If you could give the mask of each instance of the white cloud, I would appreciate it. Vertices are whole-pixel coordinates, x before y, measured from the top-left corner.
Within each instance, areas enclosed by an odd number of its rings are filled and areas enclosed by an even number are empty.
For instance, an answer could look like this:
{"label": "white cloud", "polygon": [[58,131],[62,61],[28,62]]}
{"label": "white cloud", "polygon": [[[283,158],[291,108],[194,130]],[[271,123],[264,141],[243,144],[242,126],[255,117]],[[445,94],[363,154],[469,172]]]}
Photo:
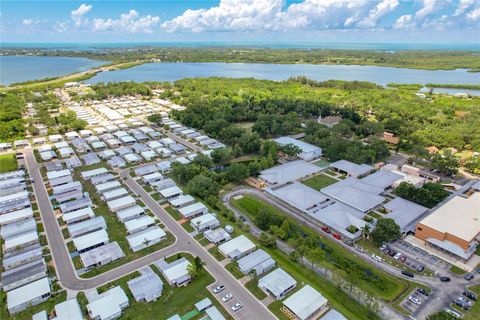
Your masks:
{"label": "white cloud", "polygon": [[35,21],[32,19],[25,19],[22,21],[22,25],[27,26],[29,26],[33,25]]}
{"label": "white cloud", "polygon": [[466,14],[467,19],[471,20],[471,21],[475,22],[480,20],[480,6],[470,12]]}
{"label": "white cloud", "polygon": [[411,15],[402,15],[402,16],[398,18],[396,22],[394,23],[392,27],[395,29],[402,29],[413,28],[415,24],[414,25],[413,16]]}
{"label": "white cloud", "polygon": [[362,28],[367,28],[376,27],[377,21],[383,17],[397,8],[399,4],[399,0],[383,0],[374,8],[368,13],[368,16],[361,20],[356,26]]}
{"label": "white cloud", "polygon": [[76,26],[78,27],[83,23],[87,23],[88,21],[89,20],[83,17],[83,16],[89,12],[92,8],[93,6],[91,5],[81,4],[78,8],[72,11],[71,12],[71,19],[74,21]]}
{"label": "white cloud", "polygon": [[466,11],[468,9],[475,3],[475,0],[460,0],[459,3],[459,4],[453,15],[454,16],[458,16],[463,15]]}
{"label": "white cloud", "polygon": [[160,23],[160,18],[156,16],[146,15],[148,16],[139,16],[138,12],[134,10],[131,10],[127,13],[121,14],[119,19],[115,19],[107,18],[109,19],[96,18],[92,20],[92,30],[96,32],[115,31],[123,31],[131,33],[152,33],[154,27]]}

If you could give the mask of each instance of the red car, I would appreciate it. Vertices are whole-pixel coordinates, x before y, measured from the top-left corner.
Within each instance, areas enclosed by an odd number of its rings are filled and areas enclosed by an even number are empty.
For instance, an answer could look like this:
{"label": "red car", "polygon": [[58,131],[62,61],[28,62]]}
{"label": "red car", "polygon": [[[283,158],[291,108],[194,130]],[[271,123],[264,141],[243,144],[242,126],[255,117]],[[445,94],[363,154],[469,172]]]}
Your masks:
{"label": "red car", "polygon": [[342,239],[340,234],[334,233],[333,236],[335,239],[341,240]]}

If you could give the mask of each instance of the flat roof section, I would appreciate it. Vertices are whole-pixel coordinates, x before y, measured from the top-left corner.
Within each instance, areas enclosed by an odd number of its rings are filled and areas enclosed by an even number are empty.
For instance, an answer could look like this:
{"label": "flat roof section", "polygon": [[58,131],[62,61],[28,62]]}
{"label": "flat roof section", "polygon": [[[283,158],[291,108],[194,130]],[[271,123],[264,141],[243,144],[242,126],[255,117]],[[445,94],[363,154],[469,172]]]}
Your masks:
{"label": "flat roof section", "polygon": [[290,162],[268,169],[264,170],[260,172],[260,178],[268,183],[272,185],[280,185],[309,176],[318,172],[321,171],[321,168],[317,166],[307,162],[303,160],[298,160]]}
{"label": "flat roof section", "polygon": [[309,285],[307,284],[284,301],[283,304],[297,316],[300,320],[304,320],[308,319],[328,303],[328,300],[320,293]]}

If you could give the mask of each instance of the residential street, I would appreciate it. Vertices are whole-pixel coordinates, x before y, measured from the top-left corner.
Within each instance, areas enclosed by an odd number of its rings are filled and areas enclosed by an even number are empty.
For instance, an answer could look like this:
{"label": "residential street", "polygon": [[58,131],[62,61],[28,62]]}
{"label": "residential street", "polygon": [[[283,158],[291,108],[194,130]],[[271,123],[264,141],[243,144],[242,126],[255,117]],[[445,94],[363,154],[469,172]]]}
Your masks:
{"label": "residential street", "polygon": [[[163,257],[172,255],[178,252],[187,252],[200,257],[206,264],[205,269],[216,279],[216,284],[221,283],[226,287],[225,292],[231,292],[234,297],[233,301],[241,301],[245,305],[242,309],[234,313],[227,307],[228,312],[236,319],[277,319],[274,315],[259,301],[217,261],[180,226],[158,203],[145,192],[141,186],[128,176],[128,170],[121,171],[121,177],[126,179],[127,186],[142,199],[142,200],[176,237],[176,242],[171,246],[153,253],[92,278],[88,279],[82,279],[77,276],[55,216],[39,169],[40,165],[36,163],[32,150],[25,149],[25,159],[30,176],[35,180],[33,186],[39,208],[58,277],[61,284],[64,288],[72,290],[80,290],[91,289],[102,285],[124,276],[140,268],[153,263]],[[221,299],[220,295],[215,298]]]}

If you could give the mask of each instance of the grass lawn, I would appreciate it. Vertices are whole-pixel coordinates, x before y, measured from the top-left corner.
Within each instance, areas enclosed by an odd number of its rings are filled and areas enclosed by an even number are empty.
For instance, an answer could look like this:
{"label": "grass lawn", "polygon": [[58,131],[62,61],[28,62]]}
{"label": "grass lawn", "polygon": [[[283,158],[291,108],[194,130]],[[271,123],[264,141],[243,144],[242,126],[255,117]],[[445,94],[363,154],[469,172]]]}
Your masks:
{"label": "grass lawn", "polygon": [[65,290],[51,297],[46,301],[40,304],[33,307],[30,307],[26,310],[13,316],[10,316],[6,307],[6,299],[7,293],[1,290],[0,295],[1,306],[0,315],[0,319],[5,320],[9,319],[10,320],[31,320],[33,315],[43,310],[47,311],[47,315],[53,311],[55,305],[66,300],[67,295]]}
{"label": "grass lawn", "polygon": [[162,198],[160,194],[159,193],[155,193],[150,196],[155,200],[158,201]]}
{"label": "grass lawn", "polygon": [[15,155],[15,154],[11,153],[13,154],[8,154],[0,155],[0,173],[3,173],[11,171],[17,170],[18,167],[17,162]]}
{"label": "grass lawn", "polygon": [[316,190],[319,190],[336,182],[337,182],[337,180],[324,174],[321,174],[302,181],[302,183]]}
{"label": "grass lawn", "polygon": [[237,262],[233,261],[226,265],[225,268],[226,269],[237,279],[239,279],[243,277],[245,275],[238,269]]}
{"label": "grass lawn", "polygon": [[177,211],[175,210],[171,207],[165,207],[167,208],[163,208],[176,220],[181,220],[182,218],[181,214]]}
{"label": "grass lawn", "polygon": [[331,163],[326,160],[321,159],[317,160],[311,163],[315,165],[323,168],[324,167],[328,167],[330,164]]}
{"label": "grass lawn", "polygon": [[268,305],[268,308],[278,319],[283,320],[290,320],[281,310],[281,309],[283,305],[282,301],[275,301]]}
{"label": "grass lawn", "polygon": [[204,238],[201,239],[197,241],[203,246],[205,246],[211,243],[210,242],[208,239]]}
{"label": "grass lawn", "polygon": [[268,296],[258,287],[258,278],[256,278],[249,281],[245,284],[245,286],[257,299],[262,300]]}
{"label": "grass lawn", "polygon": [[463,275],[467,272],[466,271],[454,265],[452,265],[452,267],[450,269],[451,272],[457,275]]}
{"label": "grass lawn", "polygon": [[[147,303],[139,303],[135,301],[128,288],[127,281],[132,278],[133,274],[126,276],[115,281],[109,286],[120,285],[125,291],[129,299],[130,306],[122,312],[122,319],[148,320],[152,319],[153,314],[155,319],[166,319],[175,314],[182,316],[195,309],[193,305],[208,296],[212,302],[227,319],[232,319],[218,302],[206,288],[214,282],[214,278],[205,270],[187,286],[178,288],[169,286],[166,281],[160,273],[156,266],[152,265],[152,269],[161,277],[164,284],[163,291],[160,299],[155,302]],[[192,260],[191,256],[187,255],[188,260]]]}
{"label": "grass lawn", "polygon": [[218,247],[215,246],[208,250],[211,255],[218,261],[221,261],[225,259],[225,257],[219,252]]}
{"label": "grass lawn", "polygon": [[182,226],[186,231],[190,233],[196,230],[191,226],[191,225],[189,221],[187,221],[183,223]]}

